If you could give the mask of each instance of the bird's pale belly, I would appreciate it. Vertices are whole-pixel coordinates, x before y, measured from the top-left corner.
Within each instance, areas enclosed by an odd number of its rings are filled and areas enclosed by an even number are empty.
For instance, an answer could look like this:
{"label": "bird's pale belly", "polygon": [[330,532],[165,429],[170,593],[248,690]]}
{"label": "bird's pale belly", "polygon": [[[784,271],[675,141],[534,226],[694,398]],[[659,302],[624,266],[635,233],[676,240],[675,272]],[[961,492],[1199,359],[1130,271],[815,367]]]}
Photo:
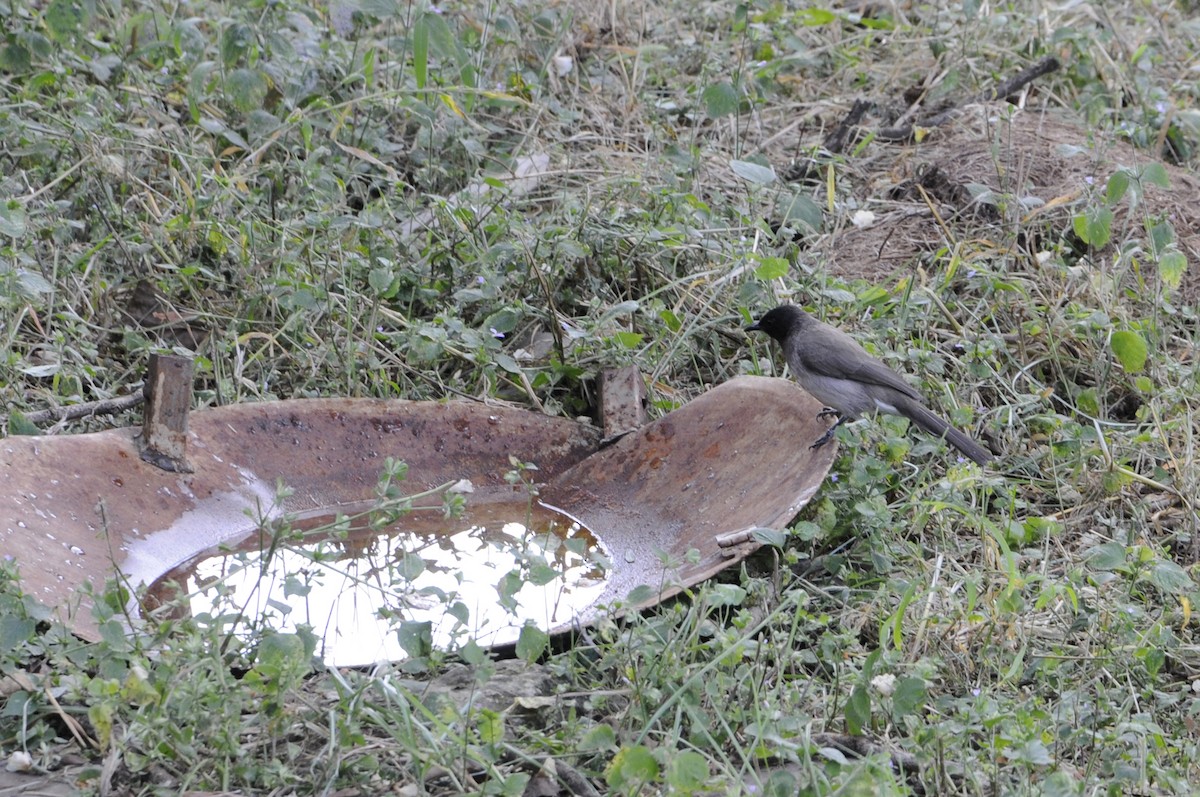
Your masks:
{"label": "bird's pale belly", "polygon": [[852,420],[865,412],[878,409],[883,412],[896,414],[897,410],[894,406],[879,402],[869,395],[865,386],[858,382],[822,376],[806,375],[797,379],[803,388],[825,405],[838,411],[840,415]]}

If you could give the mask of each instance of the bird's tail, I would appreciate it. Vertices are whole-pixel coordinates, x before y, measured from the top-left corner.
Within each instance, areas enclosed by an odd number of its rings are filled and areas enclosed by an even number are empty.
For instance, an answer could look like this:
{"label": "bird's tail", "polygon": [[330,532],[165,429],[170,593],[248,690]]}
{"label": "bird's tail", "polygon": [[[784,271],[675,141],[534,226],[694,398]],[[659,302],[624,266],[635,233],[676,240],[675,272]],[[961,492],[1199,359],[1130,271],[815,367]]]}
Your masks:
{"label": "bird's tail", "polygon": [[950,425],[947,421],[940,417],[918,402],[910,399],[901,409],[902,413],[924,430],[938,437],[943,437],[964,455],[982,466],[987,464],[992,458],[991,453],[969,436]]}

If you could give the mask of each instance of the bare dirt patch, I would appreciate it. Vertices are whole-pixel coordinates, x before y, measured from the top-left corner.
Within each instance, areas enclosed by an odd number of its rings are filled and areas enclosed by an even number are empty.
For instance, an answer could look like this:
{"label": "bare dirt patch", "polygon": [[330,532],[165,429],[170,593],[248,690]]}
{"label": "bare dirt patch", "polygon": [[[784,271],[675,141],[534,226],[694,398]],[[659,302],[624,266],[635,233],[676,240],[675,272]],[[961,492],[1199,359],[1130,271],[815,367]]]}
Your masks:
{"label": "bare dirt patch", "polygon": [[[859,229],[846,221],[814,242],[813,248],[829,271],[843,278],[879,280],[919,264],[929,264],[939,251],[980,252],[1003,255],[1028,264],[1035,253],[1071,236],[1071,218],[1090,203],[1100,202],[1106,180],[1120,167],[1137,170],[1155,160],[1123,141],[1099,136],[1073,121],[1046,112],[1019,110],[999,103],[969,107],[945,125],[931,130],[919,145],[873,143],[849,162],[857,203],[875,214],[874,224]],[[1200,218],[1191,210],[1200,204],[1200,179],[1183,169],[1163,163],[1171,182],[1168,190],[1148,185],[1136,209],[1126,200],[1114,207],[1113,230],[1143,225],[1145,219],[1166,219],[1175,228],[1179,248],[1190,262],[1181,289],[1184,302],[1192,303],[1200,293]],[[1092,253],[1097,259],[1113,256],[1109,251]]]}

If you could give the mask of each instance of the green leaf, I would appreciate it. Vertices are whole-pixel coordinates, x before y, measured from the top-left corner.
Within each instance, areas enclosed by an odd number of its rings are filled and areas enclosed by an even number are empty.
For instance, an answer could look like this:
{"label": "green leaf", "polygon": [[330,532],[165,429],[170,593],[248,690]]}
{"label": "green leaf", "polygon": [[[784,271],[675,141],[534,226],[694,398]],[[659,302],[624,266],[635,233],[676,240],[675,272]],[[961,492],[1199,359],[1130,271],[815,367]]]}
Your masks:
{"label": "green leaf", "polygon": [[46,296],[54,292],[53,285],[38,272],[25,269],[17,269],[17,288],[22,297],[28,299],[34,299],[40,296]]}
{"label": "green leaf", "polygon": [[681,322],[677,315],[672,310],[664,309],[659,312],[658,316],[670,332],[679,332],[682,326]]}
{"label": "green leaf", "polygon": [[265,636],[259,645],[254,670],[267,680],[274,681],[279,689],[289,688],[307,674],[310,668],[312,651],[300,634],[274,632]]}
{"label": "green leaf", "polygon": [[1138,373],[1144,369],[1148,356],[1148,348],[1146,342],[1139,333],[1127,330],[1113,332],[1110,341],[1110,345],[1126,373]]}
{"label": "green leaf", "polygon": [[525,582],[520,572],[512,570],[503,575],[497,582],[496,587],[499,603],[507,612],[515,614],[519,607],[515,597],[523,587]]}
{"label": "green leaf", "polygon": [[1177,250],[1172,250],[1164,253],[1159,260],[1158,269],[1160,278],[1165,285],[1172,289],[1178,289],[1188,266],[1187,257],[1181,252]]}
{"label": "green leaf", "polygon": [[0,48],[0,71],[5,71],[20,75],[27,73],[32,65],[32,60],[30,50],[22,44],[14,41]]}
{"label": "green leaf", "polygon": [[823,219],[823,214],[820,206],[810,197],[802,193],[790,194],[784,193],[776,204],[776,212],[782,224],[800,232],[815,232],[821,230]]}
{"label": "green leaf", "polygon": [[487,652],[473,639],[469,639],[466,643],[460,646],[457,651],[458,655],[469,665],[474,666],[478,666],[484,663],[487,659]]}
{"label": "green leaf", "polygon": [[230,72],[225,82],[227,95],[234,106],[238,111],[245,113],[262,108],[267,95],[269,86],[265,75],[256,69],[240,68]]}
{"label": "green leaf", "polygon": [[578,743],[577,748],[580,752],[610,750],[616,747],[616,734],[612,727],[606,724],[600,724],[591,728]]}
{"label": "green leaf", "polygon": [[1153,224],[1149,228],[1148,233],[1151,246],[1151,252],[1156,256],[1162,256],[1176,239],[1176,235],[1173,227],[1169,221],[1164,220]]}
{"label": "green leaf", "polygon": [[787,531],[783,530],[764,527],[755,527],[751,532],[755,541],[761,544],[783,549],[786,545],[788,537]]}
{"label": "green leaf", "polygon": [[1045,744],[1039,739],[1029,739],[1019,745],[1008,748],[1007,757],[1014,761],[1032,765],[1043,766],[1052,764],[1054,760]]}
{"label": "green leaf", "polygon": [[658,763],[649,749],[641,745],[623,748],[616,753],[605,773],[608,785],[619,790],[654,781],[658,777],[660,770]]}
{"label": "green leaf", "polygon": [[406,552],[399,558],[397,566],[394,571],[395,576],[406,581],[411,582],[417,579],[426,569],[426,565],[424,559],[417,554]]}
{"label": "green leaf", "polygon": [[1106,188],[1105,201],[1110,207],[1116,205],[1124,196],[1130,184],[1130,175],[1126,170],[1120,169],[1112,174],[1109,179]]}
{"label": "green leaf", "polygon": [[28,618],[20,618],[13,616],[0,617],[0,654],[7,654],[14,650],[20,645],[32,639],[36,626],[35,620]]}
{"label": "green leaf", "polygon": [[26,230],[26,222],[27,216],[24,206],[13,199],[0,205],[0,234],[15,238],[22,236]]}
{"label": "green leaf", "polygon": [[1195,589],[1196,585],[1186,570],[1171,560],[1158,560],[1150,570],[1147,577],[1150,582],[1162,591],[1173,594],[1185,594]]}
{"label": "green leaf", "polygon": [[27,419],[25,415],[16,410],[10,411],[7,427],[8,435],[41,435],[41,429]]}
{"label": "green leaf", "polygon": [[1095,388],[1087,388],[1080,391],[1076,398],[1076,403],[1080,411],[1090,416],[1098,416],[1100,409],[1098,393]]}
{"label": "green leaf", "polygon": [[858,684],[852,691],[850,698],[845,707],[845,717],[849,734],[855,736],[860,735],[869,724],[871,716],[871,703],[868,691],[863,684]]}
{"label": "green leaf", "polygon": [[923,679],[914,677],[905,677],[898,680],[892,697],[893,705],[893,713],[896,719],[918,714],[924,705],[927,695],[926,685]]}
{"label": "green leaf", "polygon": [[1073,216],[1072,223],[1074,233],[1086,244],[1094,248],[1101,248],[1107,244],[1111,236],[1111,226],[1113,219],[1113,211],[1106,207],[1090,208],[1086,213]]}
{"label": "green leaf", "polygon": [[811,521],[797,521],[791,528],[791,534],[798,540],[805,542],[809,542],[825,537],[824,532],[820,525]]}
{"label": "green leaf", "polygon": [[1161,163],[1153,162],[1146,165],[1142,171],[1140,176],[1142,181],[1166,189],[1170,188],[1170,181],[1169,176],[1164,166]]}
{"label": "green leaf", "polygon": [[453,32],[443,17],[439,14],[427,12],[419,17],[413,29],[413,44],[414,72],[418,89],[424,88],[428,82],[429,56],[430,52],[442,59],[457,61],[457,51]]}
{"label": "green leaf", "polygon": [[243,23],[234,23],[223,31],[220,46],[221,56],[224,66],[228,68],[233,66],[248,52],[255,41],[255,33],[251,27]]}
{"label": "green leaf", "polygon": [[444,59],[454,59],[457,55],[456,40],[453,32],[443,15],[436,13],[428,12],[423,15],[423,19],[428,28],[431,51],[437,56]]}
{"label": "green leaf", "polygon": [[1057,770],[1048,774],[1048,776],[1038,784],[1040,797],[1078,797],[1081,791],[1080,785],[1073,772]]}
{"label": "green leaf", "polygon": [[613,334],[610,339],[627,349],[634,349],[638,347],[644,338],[643,334],[626,331],[622,331]]}
{"label": "green leaf", "polygon": [[666,780],[669,785],[686,794],[694,793],[700,790],[706,783],[710,775],[710,769],[707,759],[699,753],[693,750],[684,750],[670,760],[666,776]]}
{"label": "green leaf", "polygon": [[764,281],[783,277],[787,275],[789,267],[789,263],[785,258],[775,257],[764,257],[760,264],[755,270],[755,276]]}
{"label": "green leaf", "polygon": [[730,82],[725,81],[708,86],[703,92],[701,98],[705,105],[707,115],[711,118],[715,119],[736,113],[739,107],[740,98],[737,91]]}
{"label": "green leaf", "polygon": [[511,374],[518,375],[522,373],[522,369],[515,359],[506,353],[501,352],[497,352],[492,355],[493,361],[504,371]]}
{"label": "green leaf", "polygon": [[801,10],[796,17],[801,24],[808,27],[813,27],[827,25],[837,22],[837,16],[831,11],[810,6]]}
{"label": "green leaf", "polygon": [[504,740],[504,719],[502,714],[490,709],[484,708],[479,711],[477,722],[477,728],[481,741],[487,744],[498,744]]}
{"label": "green leaf", "polygon": [[429,27],[425,21],[428,14],[424,14],[418,19],[412,31],[413,63],[415,82],[418,89],[423,89],[428,81]]}
{"label": "green leaf", "polygon": [[730,161],[730,167],[737,176],[757,185],[768,185],[776,180],[776,175],[772,167],[763,165],[750,161],[734,159]]}
{"label": "green leaf", "polygon": [[402,649],[410,658],[417,659],[427,658],[432,652],[432,638],[431,621],[404,621],[399,626],[396,631],[398,641]]}
{"label": "green leaf", "polygon": [[[450,606],[446,608],[446,614],[452,617],[464,626],[469,622],[470,616],[470,609],[466,604],[460,601],[454,601]],[[467,644],[474,644],[472,641]]]}
{"label": "green leaf", "polygon": [[385,267],[377,267],[370,270],[368,274],[368,285],[377,296],[384,297],[393,283],[394,275],[392,269]]}
{"label": "green leaf", "polygon": [[528,583],[537,586],[544,586],[551,583],[560,577],[560,571],[547,562],[543,561],[535,561],[529,564],[526,578]]}
{"label": "green leaf", "polygon": [[717,607],[739,606],[744,602],[747,596],[747,590],[735,584],[716,584],[708,591],[706,601],[710,606]]}
{"label": "green leaf", "polygon": [[63,40],[71,38],[82,29],[88,16],[84,2],[80,0],[53,0],[46,8],[44,20],[53,38]]}
{"label": "green leaf", "polygon": [[228,128],[222,121],[209,117],[201,117],[198,123],[200,127],[211,134],[223,137],[233,144],[243,149],[249,149],[249,145],[245,141],[237,132]]}
{"label": "green leaf", "polygon": [[1126,565],[1126,551],[1124,546],[1115,542],[1111,542],[1098,545],[1088,550],[1085,556],[1088,564],[1093,568],[1098,570],[1109,571],[1121,569]]}
{"label": "green leaf", "polygon": [[493,331],[505,334],[512,332],[523,316],[521,311],[512,307],[505,307],[490,314],[484,321],[482,325],[483,329],[489,332]]}
{"label": "green leaf", "polygon": [[1050,517],[1040,516],[1032,516],[1025,519],[1023,523],[1026,539],[1031,540],[1040,540],[1058,533],[1060,529],[1060,525],[1058,521]]}
{"label": "green leaf", "polygon": [[536,661],[548,647],[549,641],[549,635],[531,623],[526,623],[521,629],[515,649],[517,656],[524,661],[531,663]]}

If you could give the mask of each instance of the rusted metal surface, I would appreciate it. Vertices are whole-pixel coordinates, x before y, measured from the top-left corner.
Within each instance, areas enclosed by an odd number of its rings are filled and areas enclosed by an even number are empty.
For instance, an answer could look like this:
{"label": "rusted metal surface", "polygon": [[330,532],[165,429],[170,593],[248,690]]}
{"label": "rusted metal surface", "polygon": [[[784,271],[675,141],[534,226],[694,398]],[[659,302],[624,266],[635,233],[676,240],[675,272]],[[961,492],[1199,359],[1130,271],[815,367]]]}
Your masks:
{"label": "rusted metal surface", "polygon": [[[83,637],[94,638],[97,630],[81,587],[90,581],[98,589],[120,569],[132,586],[147,582],[206,548],[238,538],[256,528],[256,518],[370,499],[387,456],[409,463],[408,485],[414,492],[465,477],[477,485],[503,487],[510,454],[538,465],[542,477],[552,476],[592,452],[600,439],[599,429],[522,410],[471,403],[319,399],[236,405],[191,414],[188,454],[195,473],[170,473],[140,460],[133,428],[64,437],[13,437],[0,441],[0,556],[12,556],[19,565],[23,589],[58,610]],[[275,501],[277,480],[292,489],[292,495],[280,504]]]}
{"label": "rusted metal surface", "polygon": [[606,369],[601,373],[600,406],[601,422],[606,440],[615,438],[638,428],[646,422],[645,389],[642,375],[637,366],[627,366],[622,368]]}
{"label": "rusted metal surface", "polygon": [[[623,600],[639,585],[651,586],[660,600],[737,562],[759,546],[751,536],[734,533],[757,526],[778,527],[790,521],[817,490],[835,455],[834,444],[812,451],[808,444],[824,431],[819,404],[789,380],[743,377],[719,386],[689,404],[597,451],[602,433],[592,427],[523,410],[465,402],[424,402],[324,399],[240,405],[192,413],[187,453],[194,473],[169,473],[140,460],[132,428],[70,437],[15,437],[0,441],[0,555],[12,556],[19,565],[24,589],[60,612],[83,637],[95,638],[97,630],[82,587],[89,582],[98,589],[119,571],[130,587],[147,584],[201,552],[242,538],[257,529],[259,519],[370,500],[387,456],[409,463],[406,489],[415,492],[467,478],[483,493],[524,490],[505,481],[511,456],[537,465],[543,501],[577,518],[600,538],[614,565],[596,607]],[[287,484],[291,495],[277,500],[277,484]],[[577,620],[596,616],[595,606]]]}
{"label": "rusted metal surface", "polygon": [[[601,603],[623,600],[637,585],[651,585],[659,601],[741,560],[760,546],[752,539],[723,547],[720,539],[733,532],[754,527],[779,527],[789,522],[817,491],[836,455],[836,444],[810,450],[809,443],[824,433],[827,425],[816,417],[822,405],[789,380],[741,376],[723,384],[664,417],[627,436],[557,476],[543,493],[544,500],[583,522],[610,546],[616,567]],[[691,565],[684,559],[692,548],[700,555]],[[664,570],[659,560],[664,553],[672,566]]]}

